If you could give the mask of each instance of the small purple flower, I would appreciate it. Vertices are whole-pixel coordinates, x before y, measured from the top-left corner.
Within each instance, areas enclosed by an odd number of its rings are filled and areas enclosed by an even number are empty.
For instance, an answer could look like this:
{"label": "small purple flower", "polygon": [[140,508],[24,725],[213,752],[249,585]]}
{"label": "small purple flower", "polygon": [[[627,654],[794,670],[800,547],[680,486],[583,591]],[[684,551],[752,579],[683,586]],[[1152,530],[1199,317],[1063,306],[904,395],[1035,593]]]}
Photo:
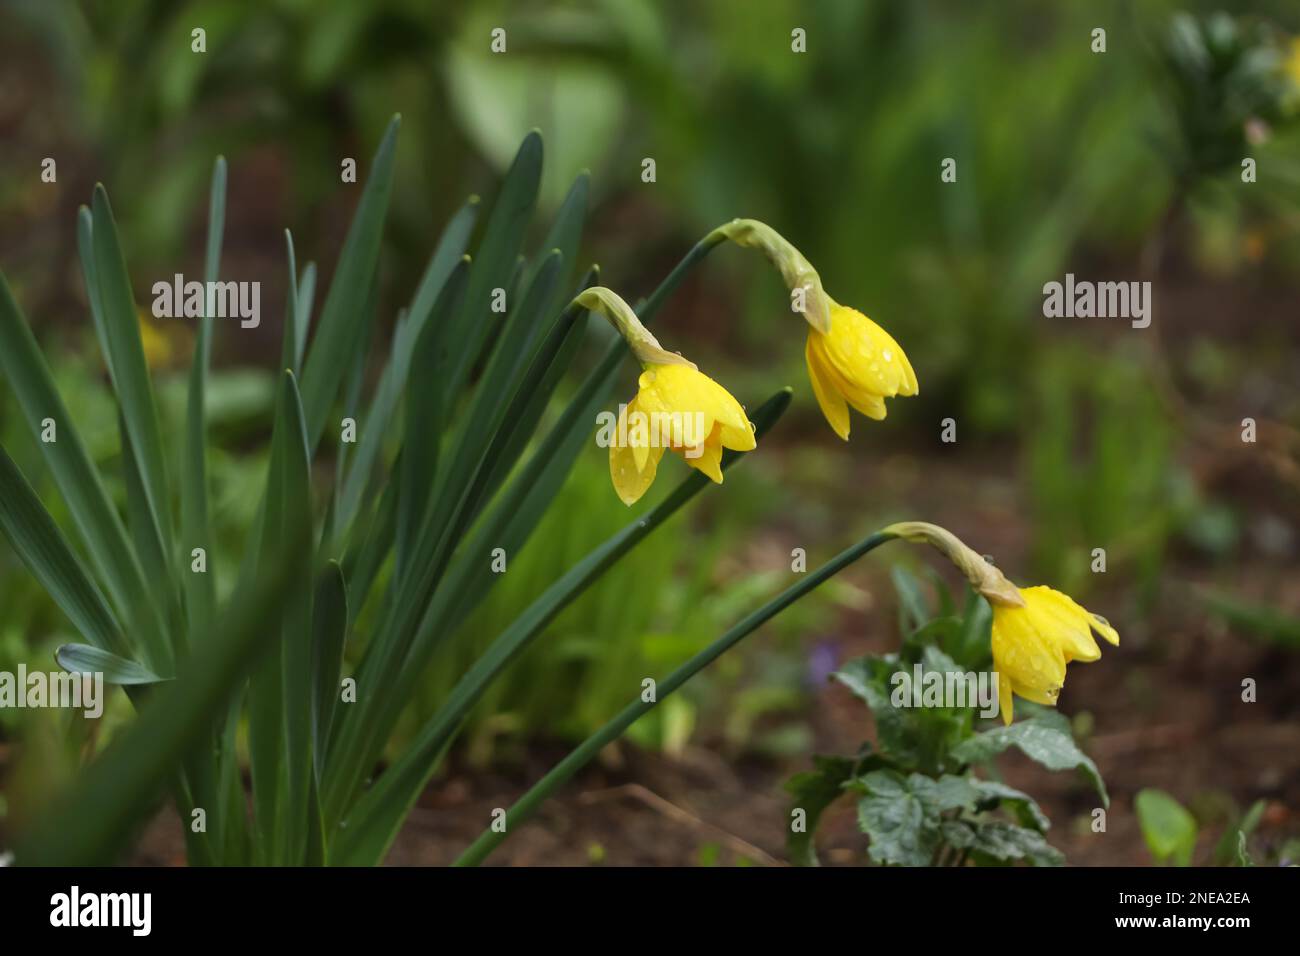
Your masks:
{"label": "small purple flower", "polygon": [[838,667],[839,661],[839,655],[834,642],[826,640],[815,643],[807,660],[807,681],[810,688],[817,690],[822,687]]}

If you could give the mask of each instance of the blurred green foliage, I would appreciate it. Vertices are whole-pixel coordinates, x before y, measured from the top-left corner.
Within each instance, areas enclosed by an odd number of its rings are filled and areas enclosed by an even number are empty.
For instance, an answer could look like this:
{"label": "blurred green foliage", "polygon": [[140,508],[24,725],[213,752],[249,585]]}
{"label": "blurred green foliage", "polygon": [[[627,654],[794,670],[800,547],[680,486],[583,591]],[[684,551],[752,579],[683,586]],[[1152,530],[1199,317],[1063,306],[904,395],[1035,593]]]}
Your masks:
{"label": "blurred green foliage", "polygon": [[[561,740],[580,740],[599,728],[626,700],[626,689],[701,650],[749,607],[789,581],[788,567],[736,575],[741,565],[733,551],[750,538],[751,517],[776,490],[761,465],[748,475],[737,475],[714,493],[726,496],[727,508],[710,509],[708,527],[692,527],[679,517],[661,536],[650,538],[556,619],[541,640],[492,688],[469,718],[469,756],[479,762],[499,752],[501,743],[518,743],[538,734]],[[706,728],[734,749],[791,754],[807,747],[807,731],[794,717],[806,699],[807,637],[825,629],[840,609],[855,599],[851,585],[833,579],[825,586],[823,601],[799,603],[767,628],[767,637],[746,656],[725,657],[681,695],[672,697],[630,728],[628,738],[643,746],[679,754],[698,728]],[[582,456],[531,541],[510,563],[492,592],[434,664],[409,715],[412,726],[443,700],[465,667],[563,568],[584,555],[627,520],[627,508],[610,492],[606,456],[595,451]]]}
{"label": "blurred green foliage", "polygon": [[[306,253],[330,248],[345,219],[338,214],[339,160],[360,156],[395,109],[403,114],[403,139],[381,275],[380,322],[397,310],[390,291],[414,286],[432,225],[448,218],[468,188],[493,182],[530,126],[546,133],[546,177],[593,170],[593,242],[612,252],[603,269],[631,294],[646,290],[704,231],[738,214],[773,222],[816,264],[832,295],[878,319],[906,346],[923,382],[920,399],[891,407],[889,423],[865,437],[871,458],[889,441],[931,442],[942,416],[959,416],[962,454],[992,453],[1009,476],[1018,461],[1036,571],[1073,594],[1095,579],[1088,566],[1094,546],[1150,600],[1177,535],[1216,559],[1233,552],[1241,523],[1235,509],[1199,489],[1134,337],[1109,328],[1042,325],[1041,286],[1069,270],[1132,279],[1153,250],[1166,247],[1169,209],[1185,209],[1187,269],[1229,279],[1252,267],[1290,291],[1300,268],[1300,88],[1282,73],[1289,36],[1300,32],[1294,0],[1253,0],[1220,15],[1217,2],[967,4],[959,0],[813,5],[787,0],[745,5],[609,0],[554,2],[379,0],[118,0],[15,0],[0,11],[10,71],[30,71],[6,101],[18,150],[0,157],[0,215],[34,228],[4,253],[11,272],[59,297],[68,323],[85,314],[68,303],[71,220],[56,218],[47,194],[21,187],[42,155],[60,156],[61,184],[96,178],[151,201],[131,204],[122,223],[143,276],[175,272],[178,248],[195,248],[203,182],[215,153],[232,160],[232,268],[275,287],[282,270],[270,227],[292,222]],[[510,725],[476,728],[479,745],[522,728],[578,735],[609,711],[595,673],[635,676],[665,655],[675,657],[711,637],[733,594],[769,583],[754,575],[679,577],[683,549],[703,549],[721,563],[737,545],[742,525],[773,516],[772,498],[750,474],[722,493],[750,497],[727,523],[659,538],[563,617],[476,714],[508,713]],[[719,375],[772,368],[803,388],[802,332],[786,313],[784,289],[743,254],[718,252],[665,317],[717,352]],[[560,566],[619,521],[599,457],[581,461],[537,547],[513,560],[511,573],[447,653],[460,663]],[[224,546],[241,544],[261,458],[236,452],[268,422],[271,381],[239,354],[213,379],[210,415],[218,431],[214,511]],[[30,653],[34,634],[53,647],[60,620],[0,551],[0,663]],[[816,475],[818,487],[840,486],[853,514],[885,504],[860,495],[852,458],[792,446],[783,478]],[[1238,387],[1256,357],[1232,354],[1233,343],[1197,333],[1186,376],[1200,389]],[[729,698],[740,710],[784,709],[797,697],[802,658],[792,653]],[[60,363],[60,382],[80,422],[111,416],[75,348]],[[703,686],[635,729],[644,741],[679,742],[695,721]],[[1239,157],[1256,158],[1260,182],[1239,189]],[[722,722],[739,738],[758,720],[733,714]],[[565,183],[544,179],[542,203],[558,203]],[[940,183],[940,161],[957,159],[957,185]],[[790,52],[792,27],[807,30],[808,53]],[[491,29],[507,29],[507,53],[490,52]],[[206,29],[207,54],[191,53],[190,30]],[[1108,29],[1106,54],[1089,49],[1095,26]],[[640,181],[642,158],[656,159],[657,182]],[[820,623],[790,616],[789,634]],[[1280,356],[1268,374],[1286,380]],[[435,673],[426,695],[445,689]]]}

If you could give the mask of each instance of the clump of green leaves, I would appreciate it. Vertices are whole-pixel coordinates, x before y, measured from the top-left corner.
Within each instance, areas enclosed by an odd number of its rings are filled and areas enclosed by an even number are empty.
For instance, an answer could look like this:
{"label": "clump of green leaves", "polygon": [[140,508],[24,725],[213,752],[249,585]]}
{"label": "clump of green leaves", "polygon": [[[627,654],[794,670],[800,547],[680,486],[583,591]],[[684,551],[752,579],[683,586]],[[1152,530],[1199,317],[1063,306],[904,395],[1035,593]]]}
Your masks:
{"label": "clump of green leaves", "polygon": [[[0,367],[68,510],[76,539],[70,539],[9,454],[0,449],[0,531],[87,643],[62,647],[56,660],[72,672],[96,671],[122,687],[140,714],[19,837],[19,863],[103,864],[118,857],[167,791],[184,825],[189,860],[194,864],[363,865],[381,863],[410,810],[487,690],[561,612],[710,483],[696,472],[558,575],[461,668],[439,705],[411,732],[397,733],[400,717],[444,643],[458,632],[500,579],[493,564],[527,545],[586,441],[627,353],[622,341],[588,341],[587,315],[574,298],[596,280],[596,268],[576,268],[587,198],[587,177],[578,177],[538,247],[527,244],[541,181],[542,138],[526,136],[483,225],[473,198],[447,224],[397,325],[378,385],[367,400],[363,389],[399,122],[394,118],[375,155],[328,291],[315,317],[315,265],[298,270],[292,237],[286,233],[289,280],[267,475],[244,554],[218,554],[209,500],[207,400],[213,316],[199,319],[178,468],[164,442],[123,247],[103,186],[79,216],[78,236],[91,317],[116,401],[126,506],[123,518],[62,399],[24,314],[0,277]],[[626,690],[629,704],[511,808],[510,831],[579,767],[731,646],[886,538],[876,535],[850,549],[754,612],[660,681],[658,695],[644,700],[640,682]],[[219,281],[226,188],[225,161],[217,160],[212,180],[205,281]],[[637,310],[647,323],[712,244],[700,243]],[[783,388],[749,414],[760,439],[787,408],[791,390]],[[460,860],[477,863],[505,836],[489,830]],[[585,372],[578,366],[592,345],[600,356]],[[242,772],[246,761],[251,779],[251,814]],[[556,393],[568,375],[577,386]]]}
{"label": "clump of green leaves", "polygon": [[991,671],[991,611],[985,599],[969,590],[960,610],[943,581],[933,579],[937,605],[934,609],[921,582],[898,567],[893,578],[900,604],[899,625],[902,641],[899,652],[853,659],[831,675],[864,703],[874,716],[877,740],[850,756],[816,755],[812,769],[793,776],[785,787],[793,798],[788,852],[793,863],[817,865],[814,836],[827,808],[845,798],[856,801],[858,826],[869,839],[867,857],[880,865],[1009,865],[1020,861],[1034,865],[1060,865],[1064,857],[1045,837],[1051,823],[1032,797],[999,781],[996,764],[998,756],[1013,748],[1051,770],[1079,769],[1094,786],[1106,805],[1109,799],[1096,765],[1076,744],[1068,719],[1053,710],[1018,703],[1030,716],[1007,726],[982,727],[975,700],[960,706],[913,706],[898,693],[897,672],[926,675]]}

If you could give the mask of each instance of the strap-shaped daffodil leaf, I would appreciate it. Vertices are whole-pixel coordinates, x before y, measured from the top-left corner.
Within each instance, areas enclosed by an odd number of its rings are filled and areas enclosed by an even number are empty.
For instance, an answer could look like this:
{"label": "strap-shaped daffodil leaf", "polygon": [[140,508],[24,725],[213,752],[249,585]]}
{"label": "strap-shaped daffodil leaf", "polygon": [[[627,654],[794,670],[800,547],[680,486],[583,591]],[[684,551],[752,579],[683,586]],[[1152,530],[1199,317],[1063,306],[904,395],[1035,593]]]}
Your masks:
{"label": "strap-shaped daffodil leaf", "polygon": [[55,660],[66,672],[87,674],[102,673],[105,683],[116,685],[140,685],[157,683],[170,679],[160,677],[138,663],[93,646],[82,644],[65,644],[56,649]]}

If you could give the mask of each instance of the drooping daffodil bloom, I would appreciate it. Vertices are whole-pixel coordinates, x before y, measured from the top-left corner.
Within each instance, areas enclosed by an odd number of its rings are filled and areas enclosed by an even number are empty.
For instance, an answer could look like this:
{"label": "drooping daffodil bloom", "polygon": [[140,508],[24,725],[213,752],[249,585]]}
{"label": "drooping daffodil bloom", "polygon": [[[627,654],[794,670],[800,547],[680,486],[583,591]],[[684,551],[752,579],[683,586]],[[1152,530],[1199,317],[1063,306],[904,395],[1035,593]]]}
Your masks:
{"label": "drooping daffodil bloom", "polygon": [[906,540],[930,543],[946,556],[966,575],[972,586],[988,600],[992,609],[991,650],[998,681],[999,709],[1005,725],[1011,723],[1013,715],[1013,695],[1047,706],[1055,706],[1064,685],[1067,665],[1072,662],[1093,662],[1102,656],[1092,631],[1118,647],[1119,634],[1105,619],[1084,609],[1068,596],[1047,586],[1019,589],[1006,578],[1000,570],[945,529],[923,522],[905,522],[888,527],[884,530]]}
{"label": "drooping daffodil bloom", "polygon": [[806,361],[815,396],[827,421],[841,439],[848,440],[850,429],[849,405],[875,421],[886,418],[885,398],[917,395],[918,382],[907,356],[887,332],[862,313],[831,301],[830,328],[825,334],[814,327],[809,328],[805,351]]}
{"label": "drooping daffodil bloom", "polygon": [[1114,646],[1119,644],[1119,634],[1106,620],[1087,611],[1068,596],[1047,586],[1018,589],[1023,607],[992,601],[992,651],[995,669],[999,677],[999,706],[1004,723],[1010,724],[1013,713],[1013,694],[1042,705],[1054,706],[1063,687],[1067,665],[1073,661],[1090,662],[1099,660],[1101,652],[1092,634],[1094,630]]}
{"label": "drooping daffodil bloom", "polygon": [[826,293],[817,272],[795,247],[769,226],[756,220],[737,219],[716,229],[705,242],[729,240],[742,246],[760,250],[778,269],[791,292],[792,309],[802,314],[809,326],[805,349],[806,364],[816,399],[829,424],[841,439],[848,440],[850,430],[849,406],[878,421],[886,418],[885,398],[918,395],[918,380],[906,354],[890,334],[858,310],[839,304]]}
{"label": "drooping daffodil bloom", "polygon": [[672,451],[716,483],[723,483],[721,463],[723,448],[746,452],[756,447],[754,428],[740,403],[723,387],[681,356],[664,350],[639,321],[627,303],[610,290],[597,287],[583,291],[576,302],[607,317],[623,337],[644,368],[638,380],[638,392],[601,433],[601,441],[608,445],[611,480],[620,499],[629,506],[639,500],[652,484],[665,449]]}
{"label": "drooping daffodil bloom", "polygon": [[665,448],[681,456],[685,462],[718,483],[722,483],[721,457],[724,448],[747,452],[756,446],[754,430],[741,405],[726,389],[691,365],[649,363],[638,379],[638,394],[620,410],[618,428],[609,444],[610,473],[616,491],[625,504],[634,504],[652,484]]}

